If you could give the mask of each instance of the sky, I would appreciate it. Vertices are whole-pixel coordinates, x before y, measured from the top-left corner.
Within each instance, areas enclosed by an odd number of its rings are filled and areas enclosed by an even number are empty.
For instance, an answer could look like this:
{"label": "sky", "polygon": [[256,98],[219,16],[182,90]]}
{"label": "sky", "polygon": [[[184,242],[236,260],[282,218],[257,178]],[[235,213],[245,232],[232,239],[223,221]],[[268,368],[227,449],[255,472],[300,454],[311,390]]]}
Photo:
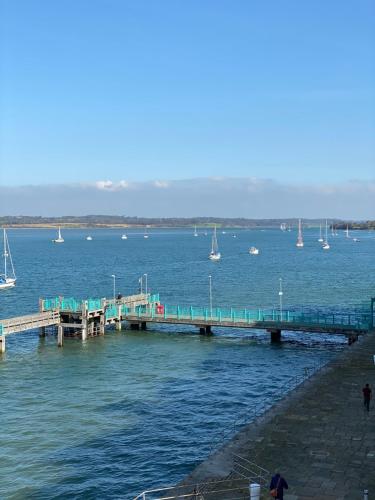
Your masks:
{"label": "sky", "polygon": [[[313,2],[266,0],[64,0],[56,3],[49,0],[2,0],[0,16],[1,44],[0,95],[0,214],[44,214],[49,215],[100,213],[169,216],[212,215],[276,217],[282,203],[285,216],[321,216],[318,212],[330,210],[322,216],[374,218],[375,146],[375,5],[374,0],[317,0]],[[143,203],[131,199],[136,191]],[[75,200],[66,206],[66,198]]]}

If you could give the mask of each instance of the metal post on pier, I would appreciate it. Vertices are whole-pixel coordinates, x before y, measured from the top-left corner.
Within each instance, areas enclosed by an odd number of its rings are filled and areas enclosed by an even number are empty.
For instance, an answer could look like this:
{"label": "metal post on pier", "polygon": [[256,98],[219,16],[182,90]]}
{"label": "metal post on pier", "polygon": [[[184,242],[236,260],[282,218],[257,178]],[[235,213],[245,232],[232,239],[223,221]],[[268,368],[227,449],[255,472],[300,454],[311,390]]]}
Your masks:
{"label": "metal post on pier", "polygon": [[282,283],[282,279],[280,276],[279,281],[279,303],[280,317],[280,321],[282,321],[283,307],[283,294]]}
{"label": "metal post on pier", "polygon": [[5,353],[6,347],[6,338],[4,334],[0,336],[0,354],[1,354]]}
{"label": "metal post on pier", "polygon": [[82,341],[88,340],[87,339],[87,325],[88,321],[87,316],[87,308],[86,301],[83,301],[82,304],[82,320],[81,318],[82,324]]}
{"label": "metal post on pier", "polygon": [[208,276],[209,280],[209,295],[210,313],[210,318],[212,318],[212,286],[212,279],[211,275]]}

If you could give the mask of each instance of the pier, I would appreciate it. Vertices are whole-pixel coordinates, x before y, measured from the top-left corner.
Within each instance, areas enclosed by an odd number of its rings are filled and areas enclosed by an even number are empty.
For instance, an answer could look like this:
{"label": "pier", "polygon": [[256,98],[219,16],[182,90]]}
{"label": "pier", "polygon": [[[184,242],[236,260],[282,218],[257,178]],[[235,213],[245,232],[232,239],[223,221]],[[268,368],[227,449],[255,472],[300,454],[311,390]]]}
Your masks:
{"label": "pier", "polygon": [[358,312],[328,311],[323,310],[310,312],[304,310],[254,309],[227,307],[207,307],[185,306],[161,304],[159,294],[145,294],[141,293],[124,297],[80,300],[73,298],[56,297],[49,299],[40,299],[38,313],[0,320],[0,352],[5,352],[5,340],[7,335],[38,329],[40,336],[45,336],[47,327],[54,327],[57,331],[57,345],[63,347],[64,337],[77,336],[83,340],[99,335],[104,335],[106,326],[114,325],[117,330],[121,330],[124,321],[134,330],[146,330],[149,323],[156,324],[190,325],[197,328],[200,334],[211,335],[214,327],[229,328],[242,328],[268,331],[271,341],[276,342],[281,340],[282,330],[312,333],[339,334],[347,336],[351,344],[358,336],[372,330],[374,326],[374,298],[370,301],[367,309]]}

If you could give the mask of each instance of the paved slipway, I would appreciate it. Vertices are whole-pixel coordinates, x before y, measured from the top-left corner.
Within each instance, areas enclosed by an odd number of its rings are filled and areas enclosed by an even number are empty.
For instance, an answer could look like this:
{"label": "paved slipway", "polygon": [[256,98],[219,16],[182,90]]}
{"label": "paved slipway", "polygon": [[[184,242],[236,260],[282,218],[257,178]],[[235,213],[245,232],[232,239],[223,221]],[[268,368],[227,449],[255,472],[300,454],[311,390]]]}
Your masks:
{"label": "paved slipway", "polygon": [[[373,356],[375,352],[375,332],[364,337],[340,354],[329,364],[299,387],[255,422],[249,424],[228,443],[201,464],[182,483],[192,484],[226,478],[233,468],[232,453],[236,453],[270,471],[280,471],[289,483],[288,495],[284,495],[285,500],[332,499],[363,499],[364,488],[369,490],[369,499],[375,498],[375,395],[369,413],[363,408],[362,387],[368,382],[375,393],[375,368]],[[264,492],[261,497],[270,498],[268,493]]]}

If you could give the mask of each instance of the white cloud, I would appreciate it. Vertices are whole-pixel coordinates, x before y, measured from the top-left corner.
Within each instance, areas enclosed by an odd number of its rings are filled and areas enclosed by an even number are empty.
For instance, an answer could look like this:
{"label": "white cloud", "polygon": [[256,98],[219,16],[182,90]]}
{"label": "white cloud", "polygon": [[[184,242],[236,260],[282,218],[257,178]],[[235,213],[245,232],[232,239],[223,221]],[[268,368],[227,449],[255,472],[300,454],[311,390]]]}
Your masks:
{"label": "white cloud", "polygon": [[366,181],[355,180],[333,184],[303,184],[281,183],[268,179],[248,177],[244,178],[223,178],[219,181],[211,178],[199,178],[180,180],[156,180],[144,182],[137,182],[101,180],[94,183],[7,187],[0,187],[0,214],[19,215],[17,214],[50,216],[66,214],[69,206],[69,213],[79,215],[94,213],[99,214],[123,214],[143,216],[170,217],[211,216],[261,218],[280,218],[293,217],[316,218],[370,219],[375,217],[375,180]]}
{"label": "white cloud", "polygon": [[155,187],[160,188],[168,188],[170,184],[167,181],[155,180],[153,184],[154,184]]}

